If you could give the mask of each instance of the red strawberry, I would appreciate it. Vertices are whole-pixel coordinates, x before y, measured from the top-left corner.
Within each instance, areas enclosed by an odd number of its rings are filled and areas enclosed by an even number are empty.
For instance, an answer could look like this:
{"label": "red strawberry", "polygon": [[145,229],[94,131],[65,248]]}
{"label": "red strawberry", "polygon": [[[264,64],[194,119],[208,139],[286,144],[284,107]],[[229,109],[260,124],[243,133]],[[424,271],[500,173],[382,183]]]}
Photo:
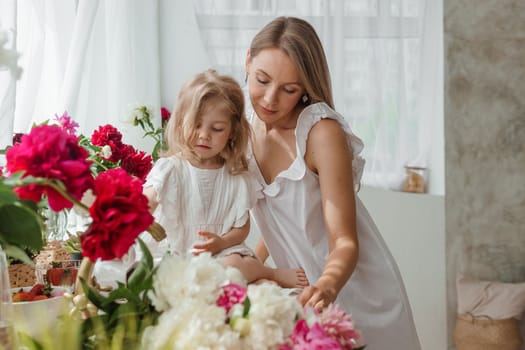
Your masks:
{"label": "red strawberry", "polygon": [[47,270],[47,279],[50,284],[55,285],[71,285],[75,282],[78,270],[76,268],[64,267],[66,268],[59,267],[55,267]]}
{"label": "red strawberry", "polygon": [[28,292],[20,291],[12,295],[12,301],[15,302],[32,301],[33,299],[32,295]]}
{"label": "red strawberry", "polygon": [[45,286],[44,284],[35,284],[31,289],[29,292],[29,294],[31,294],[33,298],[38,295],[42,295],[44,290]]}

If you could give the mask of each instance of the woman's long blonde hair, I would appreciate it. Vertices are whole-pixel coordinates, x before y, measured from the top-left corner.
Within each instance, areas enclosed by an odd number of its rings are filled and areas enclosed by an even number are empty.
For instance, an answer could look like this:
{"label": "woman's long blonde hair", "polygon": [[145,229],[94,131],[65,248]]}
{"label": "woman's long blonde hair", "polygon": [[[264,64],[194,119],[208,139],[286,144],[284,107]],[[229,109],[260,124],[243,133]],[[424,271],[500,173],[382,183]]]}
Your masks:
{"label": "woman's long blonde hair", "polygon": [[326,58],[322,44],[315,30],[309,23],[302,19],[293,17],[278,17],[270,22],[257,33],[253,39],[250,46],[250,58],[257,56],[263,49],[276,48],[280,49],[287,54],[296,65],[300,79],[307,94],[308,100],[305,102],[300,101],[299,103],[307,104],[319,102],[326,102],[332,109],[334,107],[330,75]]}
{"label": "woman's long blonde hair", "polygon": [[245,104],[242,90],[238,83],[231,77],[226,75],[220,75],[214,70],[208,70],[199,74],[183,85],[178,95],[173,114],[166,127],[165,134],[167,149],[162,156],[170,156],[174,155],[197,160],[199,156],[192,150],[192,141],[196,134],[197,124],[201,115],[208,103],[223,103],[231,113],[231,136],[228,143],[220,155],[224,160],[226,167],[231,174],[236,174],[246,171],[248,167],[246,152],[251,130],[245,115]]}

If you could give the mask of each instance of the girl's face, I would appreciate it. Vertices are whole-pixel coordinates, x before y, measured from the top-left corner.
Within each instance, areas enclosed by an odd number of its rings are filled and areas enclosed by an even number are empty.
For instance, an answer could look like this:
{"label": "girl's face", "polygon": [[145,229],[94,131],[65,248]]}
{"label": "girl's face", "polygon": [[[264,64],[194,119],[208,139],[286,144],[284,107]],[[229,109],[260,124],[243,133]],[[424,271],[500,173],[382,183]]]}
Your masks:
{"label": "girl's face", "polygon": [[301,97],[304,93],[304,89],[300,81],[298,73],[295,65],[289,57],[280,49],[273,48],[260,51],[258,55],[254,57],[247,56],[246,69],[248,76],[248,86],[251,103],[258,117],[264,122],[268,124],[272,124],[281,122],[286,123],[289,117],[295,116],[291,113],[297,105]]}
{"label": "girl's face", "polygon": [[217,99],[213,99],[208,101],[197,121],[195,133],[192,143],[193,149],[199,157],[198,163],[192,165],[203,168],[216,168],[223,165],[223,160],[219,154],[226,146],[230,139],[232,127],[232,118],[231,113],[223,102]]}

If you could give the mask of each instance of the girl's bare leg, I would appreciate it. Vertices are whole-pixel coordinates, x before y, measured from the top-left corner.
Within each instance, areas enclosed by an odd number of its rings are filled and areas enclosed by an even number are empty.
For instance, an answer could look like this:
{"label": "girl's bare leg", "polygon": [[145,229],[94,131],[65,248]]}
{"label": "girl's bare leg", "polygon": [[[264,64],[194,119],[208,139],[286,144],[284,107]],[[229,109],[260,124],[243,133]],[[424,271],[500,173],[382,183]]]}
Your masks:
{"label": "girl's bare leg", "polygon": [[303,288],[309,285],[306,275],[303,269],[279,269],[266,266],[253,256],[242,256],[238,254],[232,254],[222,258],[222,264],[224,265],[238,268],[249,283],[264,279],[274,281],[283,288]]}

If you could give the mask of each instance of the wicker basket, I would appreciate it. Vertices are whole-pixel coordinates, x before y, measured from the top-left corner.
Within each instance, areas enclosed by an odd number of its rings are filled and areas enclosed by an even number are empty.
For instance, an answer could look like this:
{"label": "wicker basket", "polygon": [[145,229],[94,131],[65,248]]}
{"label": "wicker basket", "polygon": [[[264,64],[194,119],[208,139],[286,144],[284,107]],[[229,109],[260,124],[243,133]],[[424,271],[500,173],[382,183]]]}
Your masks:
{"label": "wicker basket", "polygon": [[455,335],[456,350],[520,350],[523,342],[520,333],[518,320],[514,318],[504,319],[491,319],[485,316],[475,316],[468,314],[459,314],[456,319]]}
{"label": "wicker basket", "polygon": [[34,285],[36,281],[36,275],[34,267],[26,264],[13,264],[8,266],[9,277],[11,288],[25,287]]}

